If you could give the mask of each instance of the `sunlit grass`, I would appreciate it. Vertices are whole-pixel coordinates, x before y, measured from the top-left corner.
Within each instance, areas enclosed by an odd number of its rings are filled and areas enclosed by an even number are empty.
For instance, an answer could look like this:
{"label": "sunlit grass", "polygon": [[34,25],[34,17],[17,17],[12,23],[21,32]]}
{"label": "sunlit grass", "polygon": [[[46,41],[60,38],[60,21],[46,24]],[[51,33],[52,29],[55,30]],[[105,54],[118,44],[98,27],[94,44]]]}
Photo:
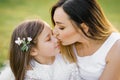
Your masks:
{"label": "sunlit grass", "polygon": [[50,19],[50,8],[53,4],[56,1],[54,0],[0,0],[0,67],[1,67],[3,62],[8,59],[8,54],[9,56],[8,52],[9,48],[10,37],[14,28],[22,21],[26,19],[41,18],[46,21],[50,24],[51,24]]}
{"label": "sunlit grass", "polygon": [[109,20],[114,26],[120,30],[120,25],[119,27],[120,23],[120,0],[98,0],[100,4],[103,9],[103,10],[105,13],[105,14]]}

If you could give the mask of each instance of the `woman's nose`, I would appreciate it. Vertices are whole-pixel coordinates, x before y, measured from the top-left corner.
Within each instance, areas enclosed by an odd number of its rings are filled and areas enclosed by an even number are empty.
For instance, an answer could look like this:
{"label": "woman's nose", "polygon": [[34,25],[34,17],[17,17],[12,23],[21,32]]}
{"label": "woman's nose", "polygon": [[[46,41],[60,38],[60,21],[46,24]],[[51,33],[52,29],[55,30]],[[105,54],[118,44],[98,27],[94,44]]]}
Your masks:
{"label": "woman's nose", "polygon": [[52,40],[56,43],[60,42],[59,41],[55,36],[52,36]]}
{"label": "woman's nose", "polygon": [[56,35],[56,29],[54,27],[53,31],[53,35]]}
{"label": "woman's nose", "polygon": [[53,34],[57,39],[57,37],[59,34],[57,30],[55,29],[53,30]]}

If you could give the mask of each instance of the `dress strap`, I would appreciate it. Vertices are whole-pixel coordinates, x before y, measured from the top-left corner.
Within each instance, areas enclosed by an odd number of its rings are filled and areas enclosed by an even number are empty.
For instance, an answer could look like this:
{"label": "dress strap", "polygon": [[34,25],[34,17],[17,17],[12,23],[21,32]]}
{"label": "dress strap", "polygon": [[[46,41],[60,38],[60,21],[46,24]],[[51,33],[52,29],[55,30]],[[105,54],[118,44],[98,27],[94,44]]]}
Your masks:
{"label": "dress strap", "polygon": [[95,57],[96,56],[100,57],[101,55],[101,58],[105,59],[108,53],[117,40],[119,40],[120,38],[120,34],[116,32],[113,32],[103,44],[95,53]]}

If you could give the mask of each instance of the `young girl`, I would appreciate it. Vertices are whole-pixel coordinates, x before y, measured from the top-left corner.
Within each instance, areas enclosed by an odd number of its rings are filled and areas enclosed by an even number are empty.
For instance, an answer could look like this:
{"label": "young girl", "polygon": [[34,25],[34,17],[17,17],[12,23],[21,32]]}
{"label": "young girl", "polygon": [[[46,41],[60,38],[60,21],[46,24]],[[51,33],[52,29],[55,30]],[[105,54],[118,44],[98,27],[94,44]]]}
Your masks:
{"label": "young girl", "polygon": [[[67,65],[59,53],[59,45],[58,41],[52,34],[52,30],[51,30],[49,25],[45,22],[40,20],[30,20],[22,23],[14,30],[11,38],[10,51],[10,66],[11,68],[8,72],[13,76],[10,72],[12,69],[13,75],[14,73],[15,80],[68,80],[69,78],[70,72],[72,67],[70,68],[71,67]],[[14,78],[12,76],[12,78],[11,80]],[[2,78],[2,80],[6,80],[4,79]],[[8,74],[7,72],[6,76],[7,78],[7,73]],[[10,80],[11,76],[10,78],[8,78]]]}

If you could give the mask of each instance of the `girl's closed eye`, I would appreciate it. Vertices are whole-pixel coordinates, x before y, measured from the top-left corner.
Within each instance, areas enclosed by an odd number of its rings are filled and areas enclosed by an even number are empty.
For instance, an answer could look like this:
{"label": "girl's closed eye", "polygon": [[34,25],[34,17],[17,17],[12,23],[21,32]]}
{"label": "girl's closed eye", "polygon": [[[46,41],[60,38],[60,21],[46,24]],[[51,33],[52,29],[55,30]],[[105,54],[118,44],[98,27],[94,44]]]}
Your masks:
{"label": "girl's closed eye", "polygon": [[46,40],[46,41],[50,41],[51,39],[51,37],[47,37]]}

